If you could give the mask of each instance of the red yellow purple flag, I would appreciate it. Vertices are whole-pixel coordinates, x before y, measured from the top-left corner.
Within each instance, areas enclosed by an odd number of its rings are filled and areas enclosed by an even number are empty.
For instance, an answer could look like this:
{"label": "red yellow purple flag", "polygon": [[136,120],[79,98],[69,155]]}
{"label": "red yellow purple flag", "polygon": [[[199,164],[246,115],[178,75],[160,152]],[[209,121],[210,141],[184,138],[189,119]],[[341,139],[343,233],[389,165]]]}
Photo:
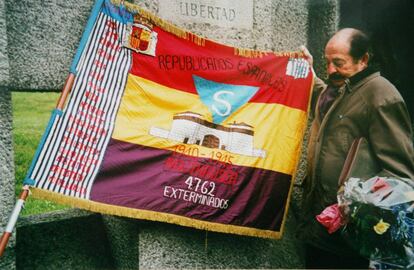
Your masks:
{"label": "red yellow purple flag", "polygon": [[63,110],[55,110],[25,181],[36,196],[103,213],[167,222],[207,230],[270,238],[281,238],[308,114],[308,107],[313,77],[308,63],[296,53],[277,53],[246,50],[223,45],[182,30],[131,4],[117,6],[106,0],[97,10],[73,66],[75,77],[69,100]]}

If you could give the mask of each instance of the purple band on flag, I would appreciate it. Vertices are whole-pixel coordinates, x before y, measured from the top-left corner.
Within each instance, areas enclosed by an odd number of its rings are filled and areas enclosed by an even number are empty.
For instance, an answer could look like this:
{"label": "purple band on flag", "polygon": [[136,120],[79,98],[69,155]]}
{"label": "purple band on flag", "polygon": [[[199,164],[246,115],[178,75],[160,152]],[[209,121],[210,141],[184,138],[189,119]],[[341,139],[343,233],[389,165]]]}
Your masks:
{"label": "purple band on flag", "polygon": [[101,169],[95,181],[91,191],[91,200],[108,204],[167,213],[213,222],[270,230],[279,231],[283,217],[291,181],[290,175],[269,170],[233,165],[209,159],[184,155],[172,151],[138,145],[111,139],[107,149]]}

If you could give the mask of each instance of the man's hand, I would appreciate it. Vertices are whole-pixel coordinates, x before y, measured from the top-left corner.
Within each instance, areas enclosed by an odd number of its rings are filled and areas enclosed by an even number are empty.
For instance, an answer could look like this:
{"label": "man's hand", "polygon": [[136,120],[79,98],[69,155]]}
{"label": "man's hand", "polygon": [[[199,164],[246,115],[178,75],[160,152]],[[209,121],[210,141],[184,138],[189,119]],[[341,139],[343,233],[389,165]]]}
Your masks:
{"label": "man's hand", "polygon": [[308,50],[304,45],[302,45],[300,46],[300,50],[304,55],[304,57],[308,62],[311,67],[313,67],[313,57]]}

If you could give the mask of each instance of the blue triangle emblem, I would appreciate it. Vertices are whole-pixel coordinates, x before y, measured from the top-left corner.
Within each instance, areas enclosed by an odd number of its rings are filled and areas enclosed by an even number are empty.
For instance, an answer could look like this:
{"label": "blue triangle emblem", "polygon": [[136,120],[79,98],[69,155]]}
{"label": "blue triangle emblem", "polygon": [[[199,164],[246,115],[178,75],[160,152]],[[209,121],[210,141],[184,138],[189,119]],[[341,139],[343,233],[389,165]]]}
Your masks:
{"label": "blue triangle emblem", "polygon": [[241,85],[236,85],[220,83],[204,79],[198,76],[193,75],[194,84],[202,102],[207,106],[212,114],[214,123],[219,124],[223,122],[227,118],[235,111],[250,100],[256,93],[258,91],[259,87]]}

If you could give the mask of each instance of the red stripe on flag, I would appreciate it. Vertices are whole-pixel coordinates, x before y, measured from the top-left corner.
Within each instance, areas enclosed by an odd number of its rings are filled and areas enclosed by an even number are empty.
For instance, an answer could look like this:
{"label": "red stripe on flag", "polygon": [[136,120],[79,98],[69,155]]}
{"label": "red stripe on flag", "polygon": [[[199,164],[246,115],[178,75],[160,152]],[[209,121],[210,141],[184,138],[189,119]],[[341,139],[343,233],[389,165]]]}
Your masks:
{"label": "red stripe on flag", "polygon": [[249,102],[262,103],[277,103],[306,111],[308,107],[309,89],[312,79],[311,73],[304,79],[296,79],[291,76],[285,76],[289,56],[277,56],[270,54],[260,58],[248,58],[234,55],[234,48],[206,40],[205,46],[199,46],[192,42],[168,33],[157,27],[153,28],[158,34],[158,39],[155,57],[133,52],[133,63],[130,73],[148,79],[168,87],[191,93],[197,94],[191,75],[196,75],[209,80],[227,84],[257,86],[261,88]]}

